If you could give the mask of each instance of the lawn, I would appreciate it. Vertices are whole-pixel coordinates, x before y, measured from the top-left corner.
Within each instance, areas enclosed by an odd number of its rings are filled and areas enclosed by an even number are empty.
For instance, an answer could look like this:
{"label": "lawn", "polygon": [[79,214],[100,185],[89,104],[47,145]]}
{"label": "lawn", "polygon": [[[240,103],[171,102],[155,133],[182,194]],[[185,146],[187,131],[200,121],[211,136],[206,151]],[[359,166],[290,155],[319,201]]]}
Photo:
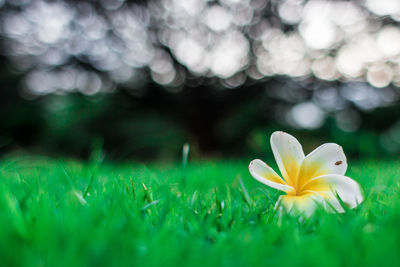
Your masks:
{"label": "lawn", "polygon": [[286,215],[280,216],[274,211],[274,205],[280,193],[257,182],[250,175],[247,168],[249,160],[209,161],[190,162],[185,169],[178,163],[118,163],[99,163],[26,156],[4,157],[0,163],[0,266],[138,266],[142,265],[183,266],[267,266],[271,265],[288,266],[381,266],[400,265],[400,160],[350,162],[347,175],[360,182],[365,194],[365,202],[356,209],[342,214],[329,214],[321,210],[308,220],[301,220]]}

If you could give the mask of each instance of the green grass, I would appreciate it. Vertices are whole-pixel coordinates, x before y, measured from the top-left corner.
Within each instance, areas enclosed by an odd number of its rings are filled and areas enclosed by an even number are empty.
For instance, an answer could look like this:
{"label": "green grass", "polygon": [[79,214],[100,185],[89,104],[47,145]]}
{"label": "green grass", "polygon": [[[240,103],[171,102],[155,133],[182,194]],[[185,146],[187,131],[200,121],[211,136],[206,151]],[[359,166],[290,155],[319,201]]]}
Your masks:
{"label": "green grass", "polygon": [[0,266],[102,266],[106,265],[125,266],[157,265],[168,266],[229,266],[233,265],[262,266],[276,265],[283,266],[355,266],[398,265],[400,261],[400,161],[364,161],[353,163],[350,159],[347,175],[356,179],[363,186],[366,201],[356,209],[343,214],[330,214],[320,211],[307,221],[287,216],[277,216],[274,211],[274,204],[280,193],[255,181],[249,174],[247,169],[248,161],[220,161],[190,162],[184,173],[180,164],[104,164],[100,167],[95,164],[35,157],[10,157],[0,161]]}

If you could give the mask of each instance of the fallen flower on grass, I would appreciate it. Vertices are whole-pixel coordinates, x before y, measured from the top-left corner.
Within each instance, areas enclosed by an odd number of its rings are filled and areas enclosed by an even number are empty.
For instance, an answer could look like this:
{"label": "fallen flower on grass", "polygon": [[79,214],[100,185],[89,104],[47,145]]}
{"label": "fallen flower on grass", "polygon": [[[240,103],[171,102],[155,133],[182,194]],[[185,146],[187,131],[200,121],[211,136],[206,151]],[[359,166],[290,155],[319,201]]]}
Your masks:
{"label": "fallen flower on grass", "polygon": [[252,176],[260,182],[273,188],[277,189],[287,194],[280,196],[277,203],[277,207],[283,207],[287,212],[294,213],[299,213],[310,216],[319,205],[330,211],[344,212],[341,202],[350,208],[354,208],[363,201],[362,193],[359,184],[352,179],[344,175],[347,168],[347,164],[345,155],[341,146],[333,143],[327,143],[320,146],[305,157],[301,144],[292,136],[286,133],[278,131],[273,133],[270,140],[272,150],[283,179],[269,166],[265,163],[258,159],[251,161],[249,165],[249,170]]}

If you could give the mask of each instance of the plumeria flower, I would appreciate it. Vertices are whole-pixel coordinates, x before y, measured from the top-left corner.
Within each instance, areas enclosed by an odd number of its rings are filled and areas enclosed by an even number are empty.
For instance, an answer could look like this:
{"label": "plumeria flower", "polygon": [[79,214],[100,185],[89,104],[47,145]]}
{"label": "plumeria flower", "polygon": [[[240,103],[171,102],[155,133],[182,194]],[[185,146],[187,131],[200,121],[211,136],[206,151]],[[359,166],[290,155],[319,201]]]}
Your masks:
{"label": "plumeria flower", "polygon": [[252,176],[260,182],[273,188],[277,189],[287,194],[280,196],[277,203],[277,207],[284,208],[287,212],[294,213],[299,212],[307,216],[311,215],[319,205],[331,211],[344,212],[341,202],[350,208],[354,208],[363,201],[363,196],[359,184],[349,177],[344,176],[347,168],[347,164],[345,155],[341,146],[333,143],[327,143],[320,146],[306,156],[304,153],[301,145],[296,138],[286,133],[278,131],[273,133],[270,140],[272,150],[283,179],[269,166],[261,160],[257,159],[250,162],[249,166],[249,170]]}

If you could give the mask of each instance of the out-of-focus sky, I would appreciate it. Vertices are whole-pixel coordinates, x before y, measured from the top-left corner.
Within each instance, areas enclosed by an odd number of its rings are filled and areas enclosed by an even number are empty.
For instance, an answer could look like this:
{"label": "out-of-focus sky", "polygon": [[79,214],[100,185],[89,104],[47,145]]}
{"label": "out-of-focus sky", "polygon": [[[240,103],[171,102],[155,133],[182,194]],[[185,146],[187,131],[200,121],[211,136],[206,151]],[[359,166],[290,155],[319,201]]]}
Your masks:
{"label": "out-of-focus sky", "polygon": [[[144,67],[149,67],[154,81],[163,85],[177,85],[187,82],[186,78],[176,65],[175,60],[195,76],[219,77],[226,87],[238,87],[245,82],[246,76],[256,80],[276,75],[287,75],[291,77],[305,77],[314,76],[319,79],[330,81],[339,79],[344,81],[365,80],[374,87],[381,88],[391,84],[400,85],[399,57],[400,53],[400,30],[397,25],[400,20],[400,2],[396,0],[339,1],[301,0],[272,1],[258,0],[225,0],[217,1],[195,0],[172,0],[148,1],[144,3],[126,3],[120,0],[84,1],[2,0],[0,5],[8,7],[1,17],[2,34],[6,39],[5,54],[10,56],[17,69],[30,72],[25,82],[31,93],[44,94],[60,90],[79,90],[87,94],[93,94],[101,90],[112,90],[112,83],[136,83],[140,78],[140,70]],[[107,78],[98,76],[95,72],[83,71],[71,62],[71,58],[92,64],[96,70],[108,73]]]}

